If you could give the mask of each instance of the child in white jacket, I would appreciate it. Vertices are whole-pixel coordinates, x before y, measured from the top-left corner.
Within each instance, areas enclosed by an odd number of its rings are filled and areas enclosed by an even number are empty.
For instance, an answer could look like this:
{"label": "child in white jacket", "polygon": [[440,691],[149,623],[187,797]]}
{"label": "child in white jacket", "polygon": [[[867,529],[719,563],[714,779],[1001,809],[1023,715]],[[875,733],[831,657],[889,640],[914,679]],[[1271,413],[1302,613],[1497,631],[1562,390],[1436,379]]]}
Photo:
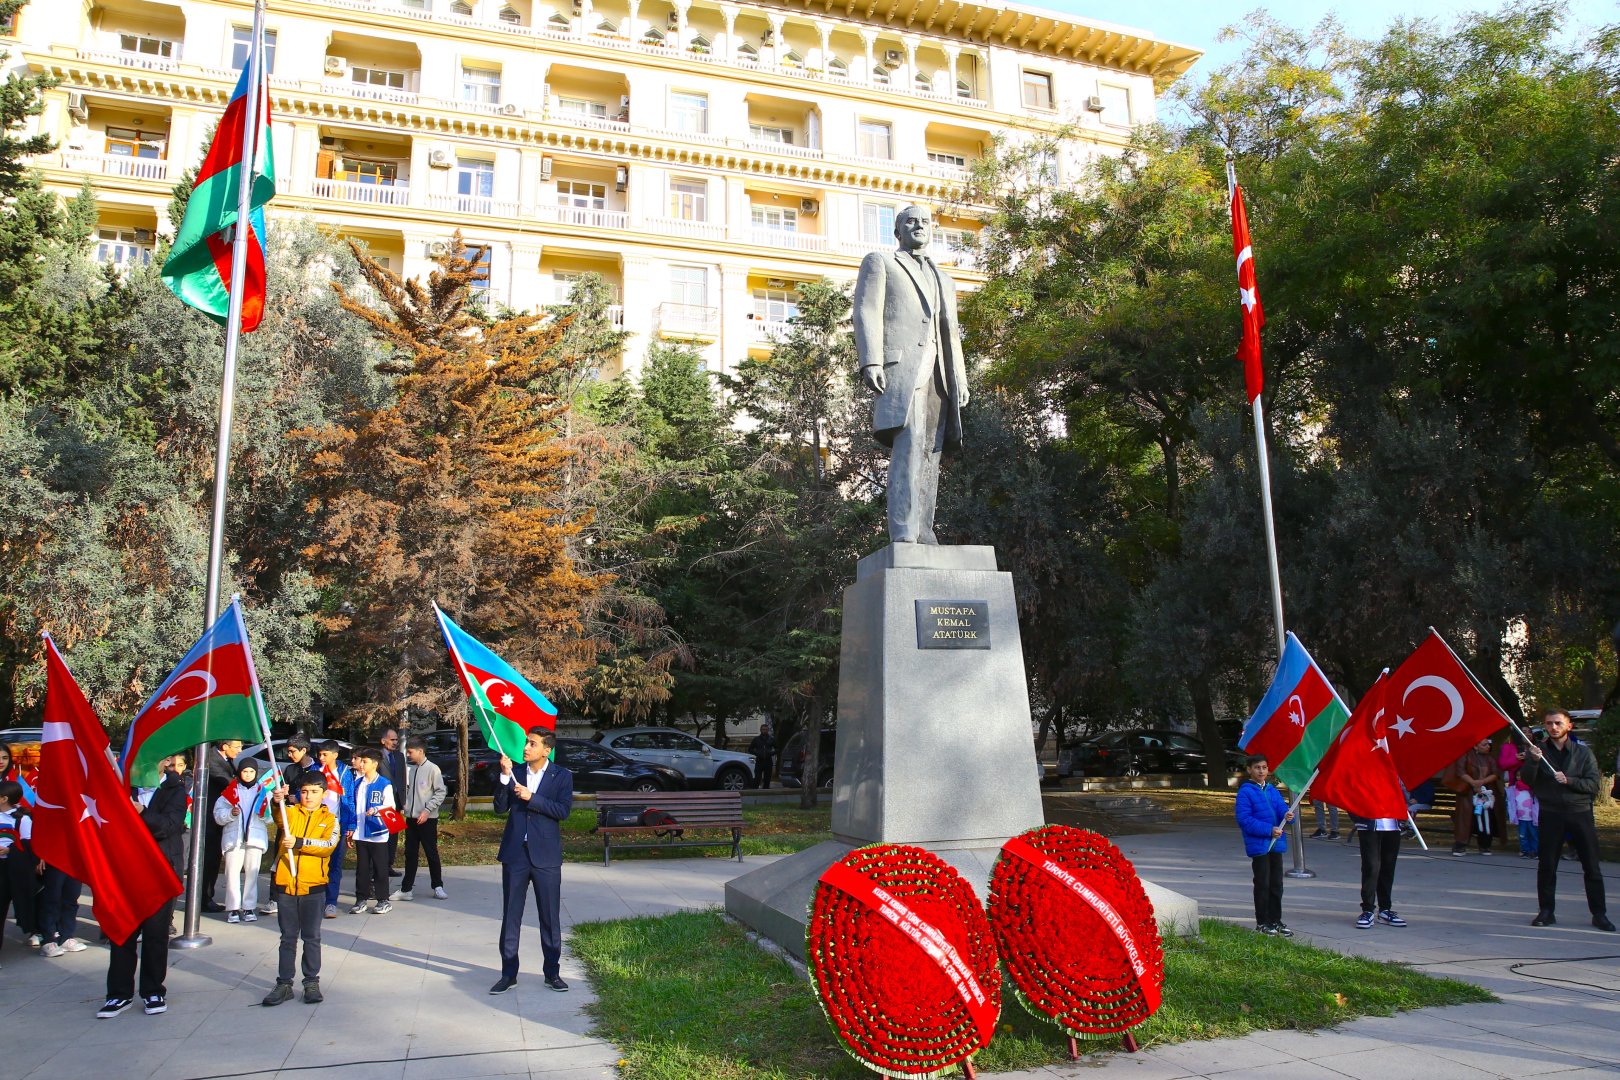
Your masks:
{"label": "child in white jacket", "polygon": [[221,842],[227,923],[257,922],[256,910],[260,869],[263,855],[269,844],[269,828],[271,802],[268,789],[271,781],[258,783],[258,763],[248,760],[238,765],[235,779],[215,802],[213,812],[214,820],[223,827]]}

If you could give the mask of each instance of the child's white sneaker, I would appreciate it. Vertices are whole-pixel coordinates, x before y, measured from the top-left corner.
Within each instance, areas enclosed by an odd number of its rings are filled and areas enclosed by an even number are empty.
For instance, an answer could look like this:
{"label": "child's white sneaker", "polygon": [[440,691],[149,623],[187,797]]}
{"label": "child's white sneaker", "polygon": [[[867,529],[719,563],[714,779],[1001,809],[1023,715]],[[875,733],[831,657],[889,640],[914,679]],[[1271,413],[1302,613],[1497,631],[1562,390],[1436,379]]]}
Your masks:
{"label": "child's white sneaker", "polygon": [[253,923],[258,921],[258,915],[255,910],[249,909],[242,912],[242,921],[248,923]]}
{"label": "child's white sneaker", "polygon": [[62,946],[54,942],[49,942],[41,945],[40,955],[49,958],[56,958],[64,955],[65,951]]}
{"label": "child's white sneaker", "polygon": [[226,920],[228,924],[237,924],[241,922],[241,916],[237,910],[230,910],[227,914]]}
{"label": "child's white sneaker", "polygon": [[447,892],[443,886],[438,886],[433,888],[433,895],[435,899],[444,900],[448,899]]}
{"label": "child's white sneaker", "polygon": [[63,941],[60,946],[63,952],[75,953],[84,951],[89,947],[77,938],[68,938]]}

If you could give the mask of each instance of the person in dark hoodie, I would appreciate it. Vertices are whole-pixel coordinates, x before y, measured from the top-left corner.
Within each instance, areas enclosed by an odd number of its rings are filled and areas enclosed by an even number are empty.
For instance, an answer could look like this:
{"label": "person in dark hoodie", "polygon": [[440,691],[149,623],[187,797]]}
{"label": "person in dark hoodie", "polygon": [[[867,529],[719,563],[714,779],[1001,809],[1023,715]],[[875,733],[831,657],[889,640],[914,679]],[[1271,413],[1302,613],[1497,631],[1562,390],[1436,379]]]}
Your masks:
{"label": "person in dark hoodie", "polygon": [[1572,722],[1566,710],[1556,708],[1543,711],[1542,722],[1547,738],[1542,745],[1531,744],[1520,774],[1540,804],[1539,827],[1541,836],[1537,884],[1539,912],[1530,924],[1537,927],[1556,925],[1555,908],[1558,865],[1566,834],[1582,865],[1586,896],[1593,926],[1612,933],[1616,927],[1607,915],[1605,885],[1601,872],[1593,808],[1602,778],[1592,750],[1571,736]]}
{"label": "person in dark hoodie", "polygon": [[1287,850],[1286,825],[1295,816],[1274,784],[1269,783],[1269,763],[1263,755],[1250,755],[1246,761],[1246,778],[1238,789],[1235,814],[1253,870],[1253,889],[1257,931],[1268,936],[1292,936],[1292,931],[1281,920],[1281,906],[1284,882],[1282,856]]}
{"label": "person in dark hoodie", "polygon": [[[105,1005],[96,1013],[98,1018],[113,1018],[133,1005],[139,948],[140,994],[146,1015],[160,1014],[167,1011],[165,982],[168,962],[169,934],[175,901],[171,898],[155,911],[122,943],[111,944]],[[183,875],[184,848],[187,808],[187,789],[180,763],[173,758],[163,758],[159,764],[162,780],[142,810],[142,819],[177,878]]]}

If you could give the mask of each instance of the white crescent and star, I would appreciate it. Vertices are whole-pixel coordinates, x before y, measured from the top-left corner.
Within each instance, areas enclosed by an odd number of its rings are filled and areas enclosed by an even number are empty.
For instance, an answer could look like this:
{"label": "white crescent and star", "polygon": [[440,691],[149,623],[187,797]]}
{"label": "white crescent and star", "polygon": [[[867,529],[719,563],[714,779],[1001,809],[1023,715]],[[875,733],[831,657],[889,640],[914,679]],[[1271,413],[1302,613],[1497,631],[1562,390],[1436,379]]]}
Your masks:
{"label": "white crescent and star", "polygon": [[[160,709],[171,707],[182,700],[199,701],[215,693],[217,686],[217,679],[209,672],[201,668],[188,671],[177,678],[167,686],[168,695],[156,706]],[[181,699],[176,692],[181,683],[193,678],[202,679],[205,688],[201,694],[189,699]]]}
{"label": "white crescent and star", "polygon": [[[490,686],[500,682],[503,686],[506,682],[502,677],[494,676],[480,684],[481,691],[493,701],[493,697],[489,693]],[[515,702],[515,696],[509,692],[501,696],[500,703],[502,707],[511,707]]]}
{"label": "white crescent and star", "polygon": [[[82,749],[73,735],[71,724],[59,722],[50,722],[43,725],[41,745],[63,741],[71,742],[79,758],[83,776],[88,777],[88,765]],[[92,817],[99,824],[105,824],[106,819],[101,816],[95,804],[95,800],[89,796],[81,794],[81,798],[87,805],[79,821]],[[55,809],[68,809],[64,806],[45,801],[40,793],[44,785],[39,785],[36,789],[35,806],[40,808]]]}
{"label": "white crescent and star", "polygon": [[1288,702],[1288,713],[1290,721],[1296,725],[1303,727],[1306,721],[1302,699],[1297,695],[1292,695]]}
{"label": "white crescent and star", "polygon": [[[1417,729],[1434,733],[1442,733],[1456,727],[1463,717],[1465,711],[1461,695],[1452,683],[1439,676],[1427,675],[1414,680],[1407,688],[1402,697],[1403,707],[1413,691],[1423,688],[1432,688],[1441,692],[1447,700],[1451,709],[1449,718],[1442,726],[1428,729]],[[1397,713],[1398,722],[1394,727],[1403,735],[1412,729],[1412,719],[1402,717]]]}

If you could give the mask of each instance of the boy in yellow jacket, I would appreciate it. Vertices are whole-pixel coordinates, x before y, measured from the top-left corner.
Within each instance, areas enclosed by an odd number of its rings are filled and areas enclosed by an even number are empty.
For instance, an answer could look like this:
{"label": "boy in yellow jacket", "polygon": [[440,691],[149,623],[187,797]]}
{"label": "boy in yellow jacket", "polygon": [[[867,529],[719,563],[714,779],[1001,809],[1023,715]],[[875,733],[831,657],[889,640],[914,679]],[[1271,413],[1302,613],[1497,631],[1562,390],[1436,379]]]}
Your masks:
{"label": "boy in yellow jacket", "polygon": [[321,956],[320,930],[330,861],[338,839],[338,818],[324,805],[325,783],[320,773],[306,773],[299,783],[297,805],[286,807],[286,822],[279,835],[274,879],[278,895],[278,918],[281,934],[278,975],[275,987],[261,1003],[273,1007],[291,999],[294,964],[300,937],[303,943],[302,973],[305,1003],[315,1004],[322,1000],[319,979]]}

